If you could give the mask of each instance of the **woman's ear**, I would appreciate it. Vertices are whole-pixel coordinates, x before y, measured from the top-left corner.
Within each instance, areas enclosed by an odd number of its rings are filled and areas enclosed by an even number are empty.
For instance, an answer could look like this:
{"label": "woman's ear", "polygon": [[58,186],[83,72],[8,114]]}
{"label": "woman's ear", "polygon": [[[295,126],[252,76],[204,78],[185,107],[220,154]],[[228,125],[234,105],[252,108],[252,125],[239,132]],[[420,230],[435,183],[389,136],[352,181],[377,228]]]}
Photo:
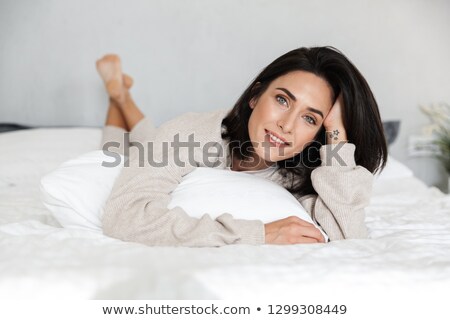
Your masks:
{"label": "woman's ear", "polygon": [[[249,105],[251,109],[254,109],[256,105],[258,99],[254,96],[249,102]],[[254,93],[254,91],[258,89],[261,85],[261,83],[260,82],[256,82],[253,86],[251,90],[252,93]]]}

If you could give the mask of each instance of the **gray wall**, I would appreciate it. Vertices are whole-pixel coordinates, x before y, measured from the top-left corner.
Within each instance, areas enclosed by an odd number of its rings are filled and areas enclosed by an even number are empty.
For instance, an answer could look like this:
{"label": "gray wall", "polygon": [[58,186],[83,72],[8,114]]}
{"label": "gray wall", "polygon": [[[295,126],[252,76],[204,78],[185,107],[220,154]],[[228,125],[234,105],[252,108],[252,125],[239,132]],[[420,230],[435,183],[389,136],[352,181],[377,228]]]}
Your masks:
{"label": "gray wall", "polygon": [[102,125],[107,107],[107,99],[94,66],[94,61],[105,53],[114,52],[121,55],[125,71],[132,75],[136,82],[133,93],[139,106],[159,124],[185,111],[201,111],[224,107],[231,107],[248,83],[261,69],[279,55],[299,46],[332,45],[344,52],[359,68],[370,84],[378,101],[383,119],[400,119],[402,123],[401,134],[389,152],[414,170],[417,175],[429,184],[447,184],[443,169],[433,158],[409,158],[407,152],[407,137],[412,134],[418,134],[428,120],[419,112],[418,105],[442,101],[450,102],[450,0],[386,0],[304,1],[284,0],[272,1],[264,0],[194,1],[154,0],[112,1],[0,0],[0,122],[14,122],[33,125],[75,125],[98,126]]}

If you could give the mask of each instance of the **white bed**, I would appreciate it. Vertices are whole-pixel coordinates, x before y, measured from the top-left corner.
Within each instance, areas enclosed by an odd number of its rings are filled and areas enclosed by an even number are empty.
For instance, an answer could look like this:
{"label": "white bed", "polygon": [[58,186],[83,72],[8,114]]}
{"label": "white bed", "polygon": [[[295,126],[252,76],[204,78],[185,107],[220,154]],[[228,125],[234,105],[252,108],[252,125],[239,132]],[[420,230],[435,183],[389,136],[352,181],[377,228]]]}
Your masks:
{"label": "white bed", "polygon": [[349,291],[377,288],[401,287],[410,290],[430,290],[450,288],[450,197],[433,187],[428,187],[412,175],[375,182],[371,204],[366,210],[370,239],[337,241],[326,244],[279,246],[255,246],[237,245],[218,248],[184,248],[150,247],[133,243],[127,243],[88,231],[62,229],[40,201],[39,179],[64,161],[83,153],[97,148],[100,137],[100,129],[75,128],[71,129],[33,129],[0,134],[0,298],[43,298],[114,299],[241,299],[293,297],[301,292]]}

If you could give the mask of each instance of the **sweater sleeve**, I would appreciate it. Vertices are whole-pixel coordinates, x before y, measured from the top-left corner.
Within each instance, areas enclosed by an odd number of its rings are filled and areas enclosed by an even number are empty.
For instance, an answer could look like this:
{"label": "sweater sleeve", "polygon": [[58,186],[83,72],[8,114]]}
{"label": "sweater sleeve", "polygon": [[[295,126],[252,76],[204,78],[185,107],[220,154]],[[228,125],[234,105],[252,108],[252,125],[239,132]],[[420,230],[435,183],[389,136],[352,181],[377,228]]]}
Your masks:
{"label": "sweater sleeve", "polygon": [[329,144],[321,146],[320,151],[321,165],[313,170],[311,176],[312,184],[318,195],[307,195],[300,198],[299,201],[310,214],[314,221],[318,223],[328,235],[331,240],[336,240],[354,238],[367,238],[368,234],[365,222],[365,207],[369,205],[372,189],[373,177],[372,173],[362,166],[357,166],[354,159],[355,145],[351,143],[343,143],[339,144]]}
{"label": "sweater sleeve", "polygon": [[[188,216],[182,208],[176,207],[170,210],[166,208],[171,200],[171,193],[181,181],[182,176],[192,171],[195,167],[188,159],[189,155],[182,152],[177,159],[183,160],[185,164],[181,166],[175,159],[173,151],[169,144],[169,151],[164,154],[164,142],[167,138],[167,132],[160,135],[153,133],[153,146],[145,146],[145,153],[135,147],[130,148],[129,163],[125,165],[114,186],[105,206],[104,214],[102,220],[104,234],[116,238],[126,241],[136,242],[151,246],[184,246],[201,247],[220,246],[230,244],[263,244],[265,240],[264,223],[258,220],[246,220],[234,219],[230,214],[225,213],[213,220],[206,212],[200,219]],[[134,132],[135,140],[144,141],[143,133]],[[155,165],[155,163],[163,163],[163,165]],[[140,127],[145,127],[143,122]]]}

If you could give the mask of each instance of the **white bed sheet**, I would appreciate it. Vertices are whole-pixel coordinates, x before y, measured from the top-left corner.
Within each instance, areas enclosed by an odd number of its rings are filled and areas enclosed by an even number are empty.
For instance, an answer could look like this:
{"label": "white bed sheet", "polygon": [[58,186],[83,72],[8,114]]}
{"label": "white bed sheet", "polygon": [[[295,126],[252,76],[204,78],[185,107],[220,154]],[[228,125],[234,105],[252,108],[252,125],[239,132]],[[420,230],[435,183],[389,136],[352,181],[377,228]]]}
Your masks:
{"label": "white bed sheet", "polygon": [[0,134],[0,298],[105,299],[244,299],[291,298],[307,290],[310,294],[325,292],[352,292],[356,290],[400,288],[407,290],[429,290],[430,294],[438,288],[450,288],[450,197],[412,177],[377,182],[374,186],[371,204],[366,210],[370,239],[337,241],[326,244],[279,246],[264,245],[260,246],[235,245],[218,248],[190,248],[150,247],[133,243],[127,243],[84,230],[61,229],[39,199],[38,183],[41,176],[52,170],[63,161],[97,148],[100,137],[100,129],[42,129]]}

